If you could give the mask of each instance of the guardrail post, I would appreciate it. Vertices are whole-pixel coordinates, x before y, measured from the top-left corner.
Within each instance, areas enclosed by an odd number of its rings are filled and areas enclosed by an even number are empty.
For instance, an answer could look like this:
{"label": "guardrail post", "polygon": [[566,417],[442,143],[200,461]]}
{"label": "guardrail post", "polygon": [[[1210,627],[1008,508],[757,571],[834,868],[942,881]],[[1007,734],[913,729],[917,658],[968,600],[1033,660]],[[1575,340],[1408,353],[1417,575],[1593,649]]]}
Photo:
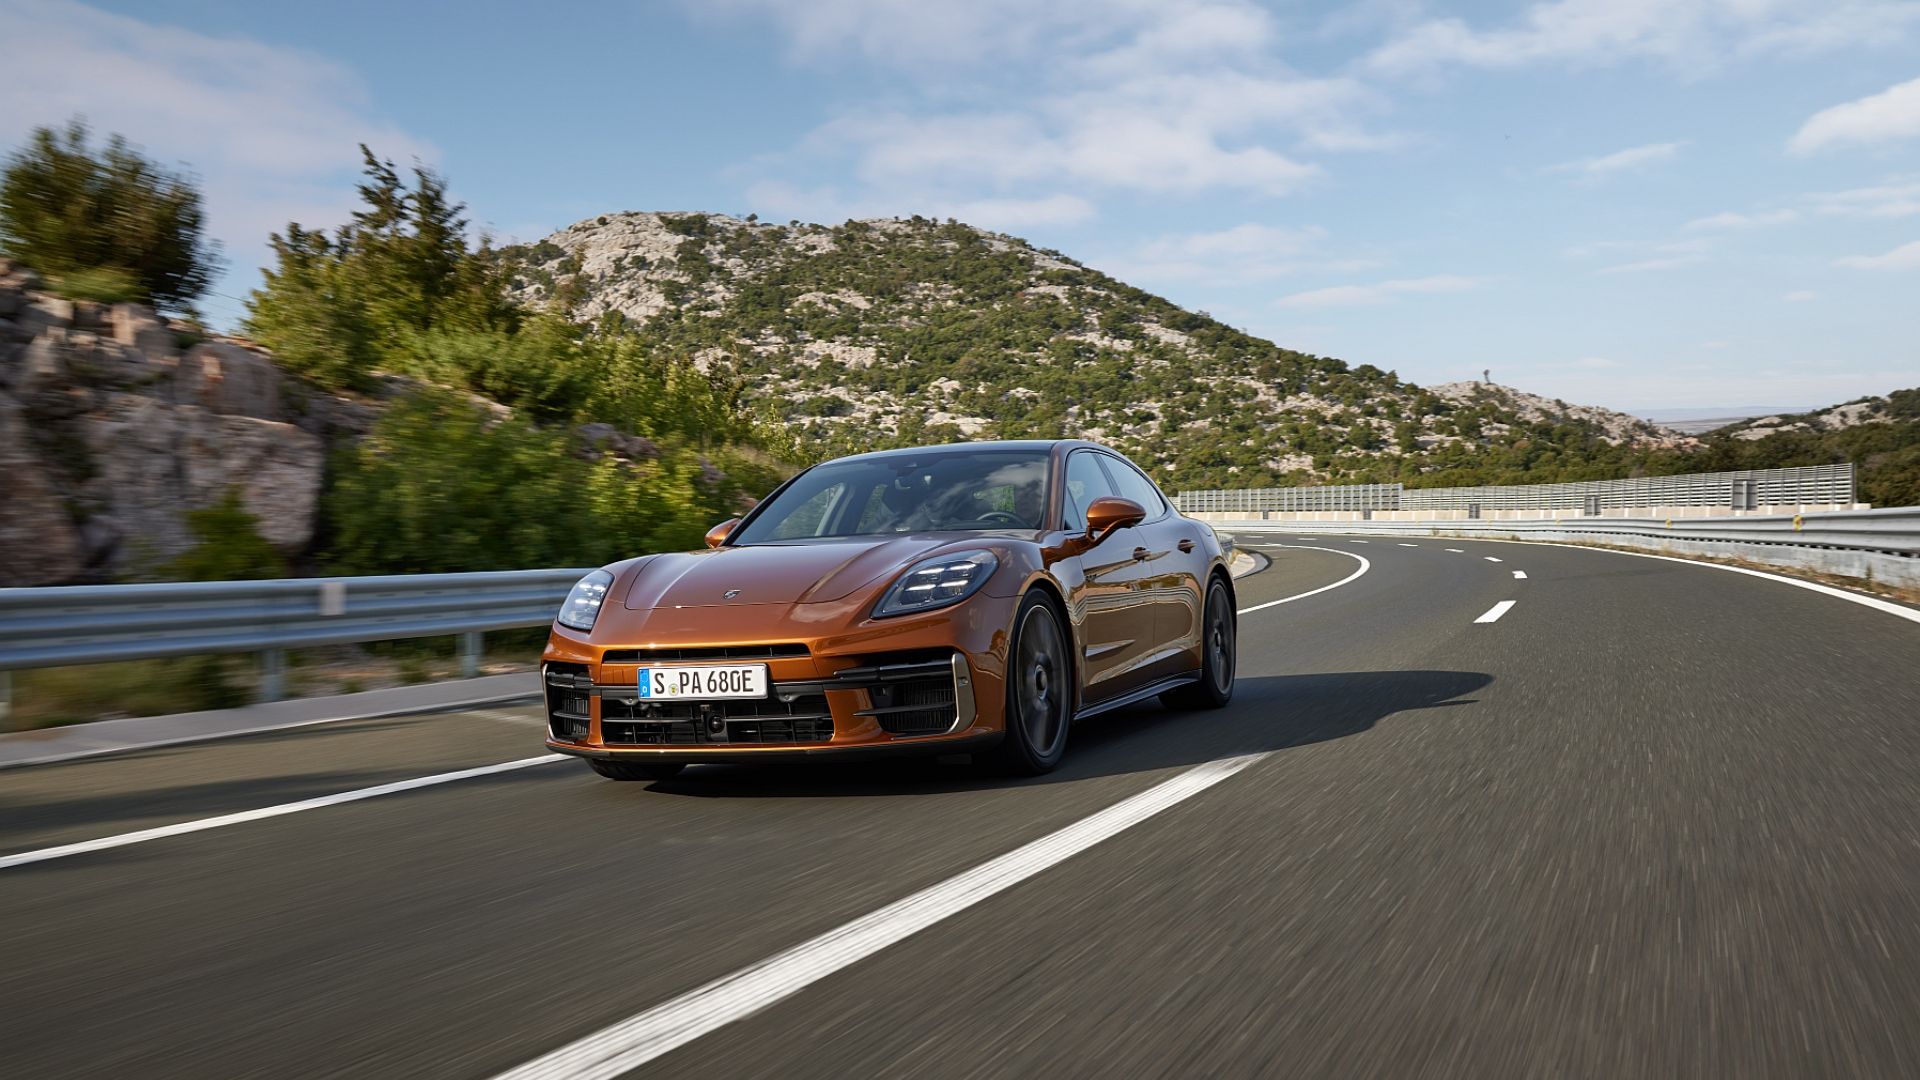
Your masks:
{"label": "guardrail post", "polygon": [[285,695],[286,652],[281,649],[270,649],[260,652],[261,674],[259,689],[259,699],[263,702],[281,701]]}
{"label": "guardrail post", "polygon": [[460,656],[462,677],[472,678],[477,676],[483,649],[483,633],[476,631],[460,634]]}

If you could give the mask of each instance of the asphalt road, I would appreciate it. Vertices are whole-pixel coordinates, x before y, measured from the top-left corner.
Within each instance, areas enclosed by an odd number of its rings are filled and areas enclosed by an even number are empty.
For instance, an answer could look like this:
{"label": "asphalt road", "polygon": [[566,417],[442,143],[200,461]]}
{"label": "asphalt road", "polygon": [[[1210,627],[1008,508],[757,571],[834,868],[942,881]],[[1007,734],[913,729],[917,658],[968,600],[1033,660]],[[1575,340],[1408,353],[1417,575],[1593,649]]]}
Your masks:
{"label": "asphalt road", "polygon": [[[1257,755],[1239,771],[872,954],[817,973],[759,1011],[741,1008],[637,1070],[644,1076],[1920,1076],[1920,625],[1774,581],[1605,552],[1492,542],[1322,538],[1271,548],[1273,567],[1241,583],[1245,608],[1311,591],[1370,569],[1340,587],[1242,615],[1240,686],[1228,710],[1185,715],[1146,705],[1081,726],[1059,773],[1015,783],[937,762],[813,769],[706,767],[654,787],[603,781],[569,760],[0,870],[0,1075],[12,1077],[494,1077],[1065,829],[1207,762]],[[0,773],[0,856],[541,754],[533,707],[328,726]]]}

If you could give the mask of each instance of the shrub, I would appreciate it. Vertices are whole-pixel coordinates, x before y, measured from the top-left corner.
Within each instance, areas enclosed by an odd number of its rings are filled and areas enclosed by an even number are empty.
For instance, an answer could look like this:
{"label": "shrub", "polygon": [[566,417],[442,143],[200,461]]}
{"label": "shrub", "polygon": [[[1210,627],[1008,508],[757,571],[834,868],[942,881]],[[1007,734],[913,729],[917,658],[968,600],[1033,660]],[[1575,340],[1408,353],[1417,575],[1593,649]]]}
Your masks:
{"label": "shrub", "polygon": [[219,266],[217,248],[204,239],[200,191],[189,178],[163,170],[116,135],[96,154],[85,122],[74,118],[60,133],[47,126],[34,129],[26,146],[13,155],[0,182],[0,250],[68,288],[111,289],[118,298],[147,300],[162,306],[185,307],[206,291]]}

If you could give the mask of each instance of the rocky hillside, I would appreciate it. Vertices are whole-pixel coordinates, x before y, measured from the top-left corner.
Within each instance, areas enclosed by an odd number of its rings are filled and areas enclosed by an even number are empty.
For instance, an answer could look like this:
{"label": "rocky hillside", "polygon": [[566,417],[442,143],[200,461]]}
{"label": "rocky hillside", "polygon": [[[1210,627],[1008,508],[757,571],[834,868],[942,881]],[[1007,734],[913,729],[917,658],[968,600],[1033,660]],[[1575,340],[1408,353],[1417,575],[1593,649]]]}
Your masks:
{"label": "rocky hillside", "polygon": [[1629,416],[1474,383],[1422,389],[1378,368],[1298,353],[1248,335],[1013,237],[921,218],[778,225],[711,214],[618,213],[580,222],[537,243],[503,250],[515,299],[584,321],[621,323],[659,350],[693,357],[707,371],[741,380],[748,396],[795,431],[802,456],[943,439],[1074,435],[1109,441],[1155,467],[1175,487],[1385,479],[1444,484],[1528,470],[1537,481],[1610,474],[1646,451],[1689,445],[1685,437]]}
{"label": "rocky hillside", "polygon": [[182,511],[215,504],[232,491],[257,519],[264,538],[291,555],[312,539],[324,461],[323,430],[337,419],[317,398],[290,399],[287,380],[267,358],[230,340],[192,342],[184,328],[167,325],[146,307],[69,301],[39,291],[35,276],[0,259],[0,507],[0,587],[120,576],[162,564],[193,546]]}

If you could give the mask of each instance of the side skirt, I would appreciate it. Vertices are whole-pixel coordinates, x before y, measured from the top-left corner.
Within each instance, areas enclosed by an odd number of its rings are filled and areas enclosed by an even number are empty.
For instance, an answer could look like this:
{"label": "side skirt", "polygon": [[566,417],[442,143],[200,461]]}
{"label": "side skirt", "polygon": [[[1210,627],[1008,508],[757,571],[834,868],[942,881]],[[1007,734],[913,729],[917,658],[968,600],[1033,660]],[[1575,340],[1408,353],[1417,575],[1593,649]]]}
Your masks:
{"label": "side skirt", "polygon": [[1074,720],[1078,721],[1151,698],[1170,690],[1199,681],[1202,672],[1197,671],[1163,679],[1116,698],[1085,706],[1075,713]]}

